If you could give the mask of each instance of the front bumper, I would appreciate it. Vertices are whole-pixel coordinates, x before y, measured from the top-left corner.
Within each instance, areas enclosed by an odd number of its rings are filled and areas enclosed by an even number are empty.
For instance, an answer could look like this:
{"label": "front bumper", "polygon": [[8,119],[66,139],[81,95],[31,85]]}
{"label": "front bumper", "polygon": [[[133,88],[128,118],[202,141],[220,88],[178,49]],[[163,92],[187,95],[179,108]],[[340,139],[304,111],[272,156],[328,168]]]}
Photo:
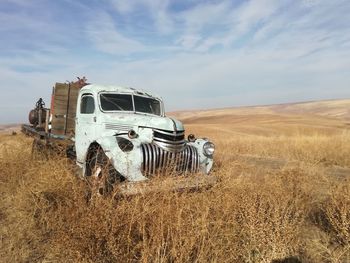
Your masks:
{"label": "front bumper", "polygon": [[160,179],[154,179],[145,181],[137,182],[129,182],[118,185],[116,187],[115,195],[127,196],[140,195],[161,192],[166,192],[173,191],[177,192],[196,191],[203,189],[208,189],[215,185],[218,181],[217,177],[212,175],[191,175],[193,176],[179,177],[172,177]]}

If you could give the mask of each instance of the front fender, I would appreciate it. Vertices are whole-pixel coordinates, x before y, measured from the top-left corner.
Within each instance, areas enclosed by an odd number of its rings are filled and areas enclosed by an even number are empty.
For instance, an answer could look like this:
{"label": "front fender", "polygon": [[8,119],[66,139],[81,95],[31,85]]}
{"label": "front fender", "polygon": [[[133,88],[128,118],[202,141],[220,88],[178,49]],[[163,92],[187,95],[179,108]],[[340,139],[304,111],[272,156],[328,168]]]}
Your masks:
{"label": "front fender", "polygon": [[142,181],[148,179],[142,175],[141,168],[143,160],[142,154],[140,146],[141,144],[139,140],[135,139],[130,140],[130,139],[124,136],[120,136],[131,141],[134,146],[132,151],[126,152],[122,151],[118,145],[117,141],[115,136],[107,136],[102,138],[101,138],[96,141],[102,148],[116,170],[124,177],[129,181]]}
{"label": "front fender", "polygon": [[199,155],[200,161],[200,168],[203,173],[208,174],[212,168],[213,164],[213,158],[205,156],[204,152],[203,151],[203,145],[209,140],[199,138],[194,141],[196,142],[188,142],[188,144],[193,146],[196,147]]}

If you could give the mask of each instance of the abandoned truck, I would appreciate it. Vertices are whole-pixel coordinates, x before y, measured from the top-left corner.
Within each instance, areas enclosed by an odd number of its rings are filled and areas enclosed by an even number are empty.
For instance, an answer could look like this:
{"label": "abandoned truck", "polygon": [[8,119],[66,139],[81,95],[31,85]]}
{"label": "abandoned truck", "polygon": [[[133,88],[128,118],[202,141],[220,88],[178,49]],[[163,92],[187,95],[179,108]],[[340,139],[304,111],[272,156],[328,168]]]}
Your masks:
{"label": "abandoned truck", "polygon": [[[195,173],[202,173],[201,177],[197,175],[193,186],[211,184],[213,180],[209,173],[213,164],[214,144],[205,138],[196,138],[192,133],[185,140],[185,129],[181,122],[165,115],[164,106],[161,98],[148,92],[126,87],[87,84],[85,78],[69,83],[58,83],[53,87],[51,104],[51,108],[46,108],[41,98],[37,103],[35,109],[30,112],[29,117],[30,125],[26,124],[22,125],[22,131],[26,134],[36,137],[33,147],[44,146],[64,145],[68,157],[75,159],[77,165],[82,169],[82,173],[85,178],[93,176],[103,182],[100,191],[108,192],[116,182],[137,182],[144,181],[163,171],[176,175],[185,174],[189,178]],[[106,165],[109,169],[103,169]]]}

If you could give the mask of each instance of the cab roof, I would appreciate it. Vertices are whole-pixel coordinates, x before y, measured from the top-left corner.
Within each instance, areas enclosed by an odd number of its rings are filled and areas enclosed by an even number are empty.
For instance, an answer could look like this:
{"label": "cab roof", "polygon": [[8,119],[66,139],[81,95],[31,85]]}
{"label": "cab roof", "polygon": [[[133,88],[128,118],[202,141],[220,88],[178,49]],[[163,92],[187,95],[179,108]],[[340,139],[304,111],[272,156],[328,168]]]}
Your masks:
{"label": "cab roof", "polygon": [[143,90],[137,89],[135,89],[131,87],[126,87],[115,85],[103,85],[93,84],[89,84],[81,88],[81,92],[88,91],[96,93],[105,92],[125,93],[137,95],[146,96],[156,98],[161,100],[161,97],[157,95]]}

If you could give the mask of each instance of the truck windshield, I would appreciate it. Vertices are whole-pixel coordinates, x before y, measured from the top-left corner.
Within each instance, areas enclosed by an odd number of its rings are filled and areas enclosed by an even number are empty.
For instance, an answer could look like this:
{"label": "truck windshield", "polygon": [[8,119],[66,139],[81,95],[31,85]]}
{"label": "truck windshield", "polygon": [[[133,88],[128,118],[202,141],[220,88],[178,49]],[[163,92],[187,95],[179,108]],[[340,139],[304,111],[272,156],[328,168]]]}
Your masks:
{"label": "truck windshield", "polygon": [[105,93],[100,95],[100,99],[102,110],[107,111],[134,111],[133,106],[132,99],[132,95],[126,94],[113,94]]}
{"label": "truck windshield", "polygon": [[161,108],[160,103],[158,100],[151,98],[138,96],[134,96],[135,110],[136,112],[149,113],[147,114],[161,115]]}
{"label": "truck windshield", "polygon": [[131,94],[122,94],[108,93],[100,94],[100,99],[101,107],[103,111],[133,111],[150,114],[157,115],[161,116],[161,106],[160,101],[152,98],[139,96],[134,95],[135,110],[134,108]]}

